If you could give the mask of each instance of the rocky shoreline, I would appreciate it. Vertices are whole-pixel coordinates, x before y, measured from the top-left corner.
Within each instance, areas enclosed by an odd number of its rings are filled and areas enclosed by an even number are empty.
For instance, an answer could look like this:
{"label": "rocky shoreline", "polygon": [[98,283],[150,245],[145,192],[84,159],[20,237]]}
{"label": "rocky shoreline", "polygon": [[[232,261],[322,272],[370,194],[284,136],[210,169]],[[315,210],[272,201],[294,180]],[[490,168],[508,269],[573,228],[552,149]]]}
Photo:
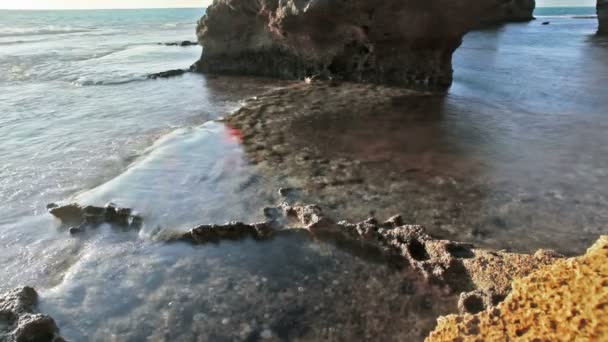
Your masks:
{"label": "rocky shoreline", "polygon": [[[608,296],[606,284],[608,273],[605,267],[608,256],[608,237],[603,237],[584,257],[568,259],[552,251],[540,250],[533,255],[478,249],[471,244],[433,238],[426,233],[424,227],[404,224],[402,216],[394,216],[384,222],[371,218],[359,223],[338,222],[327,216],[319,206],[293,203],[289,199],[275,207],[268,207],[263,210],[267,220],[261,223],[249,224],[235,222],[222,225],[201,225],[179,235],[167,235],[158,238],[166,243],[185,243],[197,245],[249,239],[265,241],[288,235],[301,239],[311,238],[338,244],[356,244],[378,250],[388,260],[406,265],[417,272],[428,286],[449,293],[461,294],[457,306],[463,318],[455,316],[440,318],[438,328],[428,337],[428,341],[451,341],[455,339],[497,338],[509,330],[499,324],[508,325],[516,336],[536,336],[545,331],[533,324],[519,330],[517,323],[507,323],[519,317],[518,306],[513,306],[514,300],[531,300],[539,306],[551,296],[535,295],[540,285],[552,289],[553,275],[561,274],[574,285],[568,295],[560,292],[561,306],[553,306],[553,315],[558,318],[566,314],[565,310],[573,305],[593,305],[596,311],[582,310],[564,328],[560,322],[560,332],[584,321],[589,336],[598,337],[606,336],[607,331],[601,320],[608,306]],[[93,226],[104,223],[139,230],[144,220],[137,216],[137,227],[123,218],[132,213],[130,209],[116,210],[114,206],[98,207],[69,204],[64,206],[50,205],[48,211],[62,221],[63,226],[74,224]],[[0,302],[13,312],[30,314],[36,297],[34,289],[25,288],[8,294]],[[51,318],[39,316],[49,322],[47,330],[53,332],[53,337],[36,339],[32,341],[63,341],[58,337],[58,330]],[[572,275],[577,270],[578,266],[588,268],[589,280],[598,284],[590,286]],[[587,291],[598,292],[591,304],[580,298]],[[11,328],[7,335],[20,333],[21,328]],[[288,198],[291,191],[280,190],[281,195]],[[526,299],[520,298],[523,290],[527,295]],[[550,274],[551,276],[534,276],[539,274]],[[21,306],[10,304],[16,300]],[[19,293],[31,294],[26,298]],[[574,298],[577,302],[569,303]]]}

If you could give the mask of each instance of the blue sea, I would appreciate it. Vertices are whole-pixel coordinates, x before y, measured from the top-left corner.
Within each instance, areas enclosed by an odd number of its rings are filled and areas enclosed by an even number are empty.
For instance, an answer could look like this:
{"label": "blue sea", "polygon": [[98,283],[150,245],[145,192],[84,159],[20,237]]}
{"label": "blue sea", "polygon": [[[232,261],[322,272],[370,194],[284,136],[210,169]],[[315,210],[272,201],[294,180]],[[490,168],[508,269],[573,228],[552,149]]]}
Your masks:
{"label": "blue sea", "polygon": [[[251,78],[213,77],[195,74],[164,80],[147,80],[146,74],[188,67],[201,56],[201,46],[166,46],[161,44],[196,39],[195,26],[205,9],[161,9],[151,10],[57,11],[0,11],[0,291],[27,284],[36,287],[41,295],[41,310],[54,316],[68,341],[190,341],[251,340],[250,336],[310,337],[309,331],[292,330],[293,323],[301,320],[311,326],[324,323],[325,336],[358,329],[353,315],[373,301],[375,317],[386,311],[385,322],[392,322],[393,299],[380,297],[376,288],[400,286],[403,278],[387,268],[359,260],[332,266],[337,274],[359,274],[362,279],[352,281],[353,290],[330,289],[337,280],[315,268],[311,259],[326,265],[349,258],[346,252],[324,244],[287,242],[278,249],[247,243],[196,248],[155,242],[158,232],[181,231],[198,224],[261,220],[261,208],[279,201],[276,190],[290,181],[260,173],[239,142],[221,123],[215,121],[238,107],[244,99],[281,86],[283,82]],[[487,228],[489,236],[455,235],[484,246],[530,252],[538,248],[553,248],[568,254],[579,253],[608,228],[608,96],[608,44],[594,37],[597,26],[594,8],[538,8],[535,14],[539,20],[469,33],[454,58],[455,82],[445,99],[444,111],[415,127],[444,135],[453,147],[486,167],[488,178],[497,179],[486,191],[498,193],[506,188],[526,189],[526,209],[510,203],[484,202],[478,210],[516,218],[516,223]],[[46,213],[45,204],[57,201],[103,205],[108,202],[137,209],[146,219],[142,232],[117,232],[106,226],[82,239],[72,238]],[[409,302],[399,316],[406,317],[410,310],[422,310],[429,323],[419,331],[427,331],[443,308],[421,304],[424,297]],[[304,296],[309,286],[324,286],[316,292],[328,302],[312,302],[315,296]],[[347,316],[340,322],[325,317],[334,317],[341,307]],[[310,271],[315,276],[293,276],[296,268]]]}

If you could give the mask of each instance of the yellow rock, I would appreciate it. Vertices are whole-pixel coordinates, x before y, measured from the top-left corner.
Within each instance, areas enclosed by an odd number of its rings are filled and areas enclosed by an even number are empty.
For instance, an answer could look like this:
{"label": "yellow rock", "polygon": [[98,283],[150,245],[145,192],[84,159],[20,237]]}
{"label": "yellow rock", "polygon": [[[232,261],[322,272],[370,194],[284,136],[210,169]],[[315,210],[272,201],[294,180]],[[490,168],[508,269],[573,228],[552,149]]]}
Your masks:
{"label": "yellow rock", "polygon": [[596,244],[590,248],[584,256],[556,261],[551,265],[540,268],[526,277],[514,280],[512,287],[512,291],[498,307],[473,315],[452,315],[440,318],[437,327],[426,340],[427,342],[452,341],[608,341],[608,236],[602,236]]}

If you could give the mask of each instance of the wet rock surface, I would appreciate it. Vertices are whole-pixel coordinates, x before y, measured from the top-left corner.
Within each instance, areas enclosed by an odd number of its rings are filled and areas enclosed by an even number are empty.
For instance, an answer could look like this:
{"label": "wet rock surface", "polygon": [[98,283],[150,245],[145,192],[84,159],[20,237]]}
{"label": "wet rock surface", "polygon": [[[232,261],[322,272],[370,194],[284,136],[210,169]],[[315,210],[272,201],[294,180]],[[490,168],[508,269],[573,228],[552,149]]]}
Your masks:
{"label": "wet rock surface", "polygon": [[604,0],[597,0],[597,13],[599,25],[598,28],[598,34],[601,35],[608,35],[608,1]]}
{"label": "wet rock surface", "polygon": [[426,341],[469,341],[536,340],[569,341],[579,340],[592,341],[599,341],[608,339],[608,265],[608,236],[603,236],[584,256],[558,261],[553,264],[539,269],[528,276],[514,281],[513,290],[501,304],[494,308],[474,315],[448,316],[439,319],[437,329],[430,334]]}
{"label": "wet rock surface", "polygon": [[198,44],[198,42],[190,41],[182,41],[180,42],[161,43],[159,43],[159,45],[170,46],[177,46],[182,47],[197,46]]}
{"label": "wet rock surface", "polygon": [[59,335],[59,330],[55,322],[51,317],[34,312],[38,301],[38,295],[34,289],[30,287],[22,287],[0,295],[0,341],[5,342],[60,342],[65,341]]}
{"label": "wet rock surface", "polygon": [[251,75],[296,79],[315,75],[319,77],[362,82],[385,83],[436,89],[446,89],[452,82],[452,53],[460,45],[462,36],[497,6],[490,0],[465,1],[461,0],[442,0],[410,2],[392,1],[379,2],[366,0],[348,1],[288,1],[268,0],[252,2],[248,0],[216,0],[207,8],[206,15],[199,21],[197,32],[200,44],[204,46],[202,58],[195,65],[196,71],[207,73]]}
{"label": "wet rock surface", "polygon": [[162,72],[150,74],[146,77],[149,79],[163,79],[181,76],[191,71],[187,69],[173,69],[175,70],[170,70]]}
{"label": "wet rock surface", "polygon": [[82,233],[88,228],[94,228],[104,223],[119,227],[138,230],[143,226],[143,218],[136,214],[134,214],[130,208],[120,208],[111,203],[107,204],[105,207],[87,206],[82,206],[76,203],[61,205],[52,203],[47,206],[49,213],[61,221],[62,225],[68,228],[69,234],[76,235]]}
{"label": "wet rock surface", "polygon": [[486,26],[499,24],[507,22],[521,22],[535,20],[533,15],[536,5],[536,0],[496,0],[493,9],[483,20],[481,26]]}
{"label": "wet rock surface", "polygon": [[168,238],[169,242],[181,241],[196,244],[203,244],[246,239],[269,240],[296,232],[309,234],[313,237],[340,244],[349,241],[366,245],[370,248],[381,250],[387,257],[396,258],[421,274],[428,283],[444,288],[450,292],[470,291],[461,295],[459,307],[463,312],[478,312],[497,304],[510,292],[512,279],[525,276],[543,265],[551,264],[561,256],[551,251],[540,250],[534,255],[519,254],[504,252],[494,252],[476,249],[472,244],[436,239],[427,234],[424,227],[415,225],[404,225],[402,217],[397,214],[381,224],[373,217],[359,223],[337,222],[325,214],[322,208],[316,205],[291,204],[284,202],[276,207],[269,207],[264,210],[269,218],[265,223],[247,224],[236,222],[223,225],[203,225],[195,228],[180,236]]}
{"label": "wet rock surface", "polygon": [[[352,222],[362,221],[371,216],[386,217],[401,212],[403,221],[423,225],[430,234],[458,241],[470,241],[478,246],[495,250],[511,249],[517,252],[532,253],[540,246],[572,255],[579,253],[603,232],[601,222],[608,222],[608,197],[581,185],[576,189],[565,183],[544,185],[542,179],[513,178],[521,171],[509,163],[490,165],[472,150],[479,147],[463,146],[444,125],[445,117],[452,114],[444,97],[377,85],[312,81],[312,84],[296,83],[248,100],[244,106],[223,120],[225,124],[239,134],[248,158],[261,172],[283,180],[282,187],[300,189],[296,194],[306,202],[319,204],[332,217],[346,218]],[[580,231],[573,233],[573,227],[581,227]],[[475,134],[465,129],[464,135]]]}

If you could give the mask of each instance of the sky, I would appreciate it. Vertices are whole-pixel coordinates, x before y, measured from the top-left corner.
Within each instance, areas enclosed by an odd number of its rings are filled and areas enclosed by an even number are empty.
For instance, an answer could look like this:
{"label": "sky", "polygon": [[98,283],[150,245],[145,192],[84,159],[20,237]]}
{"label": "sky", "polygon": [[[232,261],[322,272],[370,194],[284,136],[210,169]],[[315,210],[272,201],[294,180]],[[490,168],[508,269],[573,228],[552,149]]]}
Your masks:
{"label": "sky", "polygon": [[[0,9],[81,9],[114,8],[164,8],[187,7],[194,8],[207,6],[212,0],[0,0]],[[537,7],[548,6],[595,6],[595,0],[537,0]]]}

